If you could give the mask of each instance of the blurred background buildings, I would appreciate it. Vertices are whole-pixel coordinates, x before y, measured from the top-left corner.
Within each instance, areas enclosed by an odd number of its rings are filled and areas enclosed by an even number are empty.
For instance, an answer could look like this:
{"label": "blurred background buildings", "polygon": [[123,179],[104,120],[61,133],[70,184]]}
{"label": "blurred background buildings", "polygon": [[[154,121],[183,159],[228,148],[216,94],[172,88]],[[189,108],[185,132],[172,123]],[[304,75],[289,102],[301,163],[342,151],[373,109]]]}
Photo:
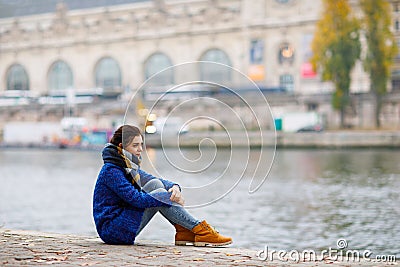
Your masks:
{"label": "blurred background buildings", "polygon": [[[278,0],[159,0],[150,1],[126,0],[97,1],[93,0],[38,0],[34,1],[20,0],[9,1],[0,0],[0,128],[9,121],[58,121],[66,116],[85,117],[92,126],[109,128],[121,123],[129,98],[149,77],[170,66],[193,61],[213,61],[228,65],[249,76],[264,92],[275,116],[295,111],[317,112],[323,120],[325,127],[333,129],[338,126],[339,116],[331,107],[332,84],[321,81],[320,74],[314,72],[309,61],[312,54],[311,43],[316,25],[322,10],[322,1]],[[348,127],[368,129],[373,127],[373,100],[369,90],[368,76],[359,61],[353,71],[351,88],[352,106],[348,119]],[[400,56],[398,56],[392,72],[389,94],[385,96],[382,117],[382,128],[400,129]],[[184,75],[190,75],[194,81],[211,78],[238,90],[245,89],[231,68],[200,68]],[[153,84],[179,84],[183,77],[172,71],[166,71],[152,80]],[[397,35],[400,31],[400,1],[392,0],[393,30]],[[178,98],[163,103],[160,113],[166,112],[177,104]],[[143,105],[154,100],[146,98],[146,90],[142,95]],[[358,1],[354,0],[350,4],[357,13]],[[253,106],[257,106],[256,98]]]}

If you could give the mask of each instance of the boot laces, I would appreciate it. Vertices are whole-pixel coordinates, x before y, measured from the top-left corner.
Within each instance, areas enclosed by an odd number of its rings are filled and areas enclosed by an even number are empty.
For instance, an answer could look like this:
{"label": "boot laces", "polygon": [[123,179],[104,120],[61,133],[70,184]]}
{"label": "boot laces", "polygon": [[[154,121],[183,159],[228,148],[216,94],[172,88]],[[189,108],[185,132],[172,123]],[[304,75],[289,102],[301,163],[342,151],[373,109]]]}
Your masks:
{"label": "boot laces", "polygon": [[216,228],[212,227],[214,226],[208,225],[207,227],[212,233],[217,234],[220,232],[216,230]]}

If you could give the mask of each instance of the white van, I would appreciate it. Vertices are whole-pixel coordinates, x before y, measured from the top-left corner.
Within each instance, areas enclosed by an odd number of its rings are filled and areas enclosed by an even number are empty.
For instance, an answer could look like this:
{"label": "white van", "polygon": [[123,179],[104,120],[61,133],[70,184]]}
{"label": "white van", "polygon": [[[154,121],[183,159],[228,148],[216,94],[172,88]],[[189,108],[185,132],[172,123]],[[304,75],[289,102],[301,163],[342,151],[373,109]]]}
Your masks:
{"label": "white van", "polygon": [[184,124],[183,120],[179,117],[160,117],[155,120],[153,124],[155,127],[155,134],[177,135],[184,134],[188,132],[189,130],[188,126]]}

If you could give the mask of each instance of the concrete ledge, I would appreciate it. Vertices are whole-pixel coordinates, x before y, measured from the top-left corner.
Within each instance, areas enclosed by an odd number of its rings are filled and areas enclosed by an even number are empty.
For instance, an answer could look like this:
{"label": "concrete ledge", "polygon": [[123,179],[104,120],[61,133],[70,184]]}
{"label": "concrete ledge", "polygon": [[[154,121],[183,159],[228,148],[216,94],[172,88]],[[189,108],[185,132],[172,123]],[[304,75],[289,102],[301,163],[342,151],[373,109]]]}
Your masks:
{"label": "concrete ledge", "polygon": [[337,131],[290,133],[278,132],[276,133],[268,131],[263,132],[229,132],[229,135],[224,132],[192,132],[179,136],[165,136],[161,139],[160,135],[146,135],[146,144],[155,147],[179,147],[196,147],[200,146],[209,147],[259,147],[263,146],[267,147],[271,147],[275,146],[275,136],[276,138],[276,146],[280,148],[373,148],[389,148],[400,147],[400,131]]}
{"label": "concrete ledge", "polygon": [[237,248],[202,248],[190,246],[177,246],[147,241],[143,241],[133,246],[120,246],[106,245],[99,238],[80,236],[5,229],[0,229],[0,266],[19,266],[23,265],[34,266],[41,266],[53,264],[60,266],[132,266],[137,264],[152,266],[211,266],[216,265],[227,266],[332,266],[332,262],[337,266],[385,266],[385,263],[373,262],[337,262],[327,259],[316,262],[299,262],[301,263],[278,261],[263,261],[257,258],[256,251]]}
{"label": "concrete ledge", "polygon": [[320,133],[316,132],[292,133],[279,133],[277,136],[277,147],[300,147],[335,148],[341,148],[345,147],[350,148],[376,148],[380,147],[385,148],[389,148],[400,147],[400,132],[372,131],[340,131],[336,132],[324,132]]}

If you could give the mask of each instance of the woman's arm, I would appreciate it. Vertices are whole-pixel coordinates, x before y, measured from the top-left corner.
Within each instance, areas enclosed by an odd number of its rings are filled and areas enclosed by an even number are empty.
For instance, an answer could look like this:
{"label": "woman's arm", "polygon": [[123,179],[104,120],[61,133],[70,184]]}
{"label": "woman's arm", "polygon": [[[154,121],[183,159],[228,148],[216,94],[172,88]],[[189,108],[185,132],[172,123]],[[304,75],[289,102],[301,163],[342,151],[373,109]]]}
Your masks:
{"label": "woman's arm", "polygon": [[172,205],[170,198],[171,193],[165,192],[161,192],[153,194],[152,196],[142,191],[137,190],[129,181],[125,178],[124,173],[121,169],[115,168],[109,168],[105,173],[106,177],[105,181],[108,187],[122,199],[126,202],[135,207],[140,208],[145,208],[163,206],[168,206]]}

